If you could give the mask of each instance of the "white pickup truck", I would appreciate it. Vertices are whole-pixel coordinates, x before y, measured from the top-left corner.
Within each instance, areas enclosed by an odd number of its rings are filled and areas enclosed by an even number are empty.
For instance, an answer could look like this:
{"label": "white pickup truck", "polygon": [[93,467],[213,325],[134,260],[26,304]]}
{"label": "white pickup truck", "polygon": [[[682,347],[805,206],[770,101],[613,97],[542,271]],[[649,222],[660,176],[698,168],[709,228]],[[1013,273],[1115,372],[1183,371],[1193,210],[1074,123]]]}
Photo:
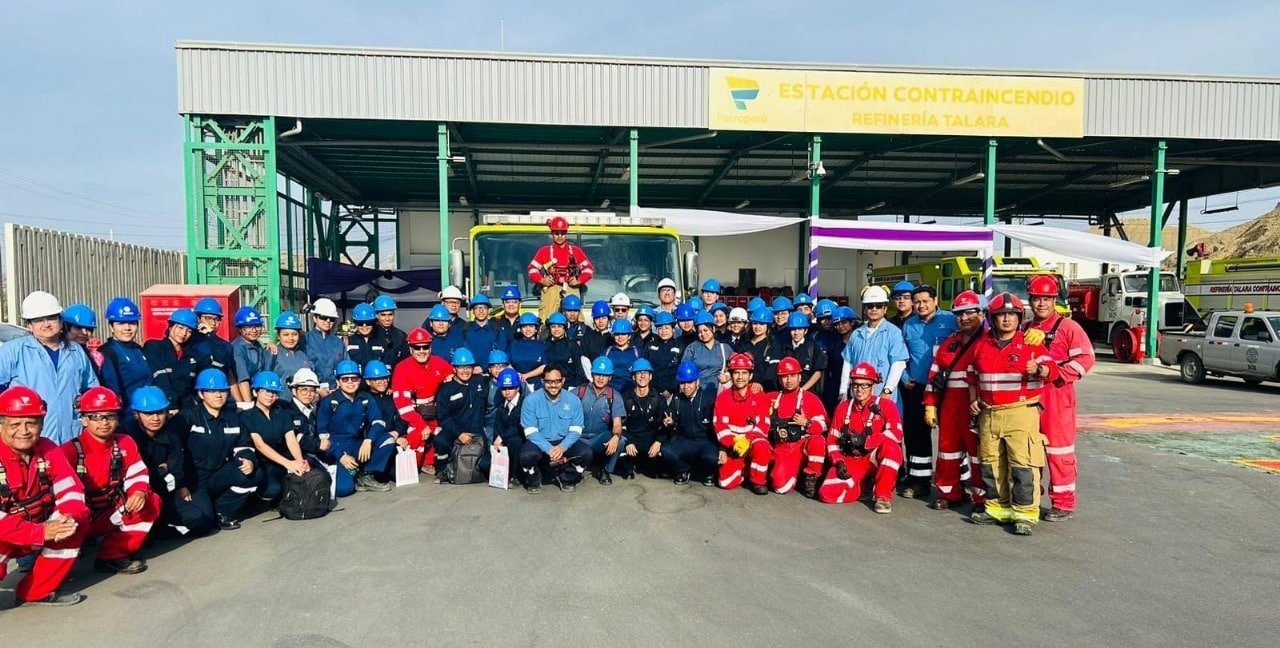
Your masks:
{"label": "white pickup truck", "polygon": [[1202,332],[1164,333],[1159,344],[1158,357],[1164,365],[1179,366],[1182,380],[1191,384],[1199,384],[1208,376],[1230,376],[1240,378],[1252,386],[1265,381],[1280,381],[1280,311],[1255,311],[1247,309],[1214,312],[1208,321],[1207,330]]}

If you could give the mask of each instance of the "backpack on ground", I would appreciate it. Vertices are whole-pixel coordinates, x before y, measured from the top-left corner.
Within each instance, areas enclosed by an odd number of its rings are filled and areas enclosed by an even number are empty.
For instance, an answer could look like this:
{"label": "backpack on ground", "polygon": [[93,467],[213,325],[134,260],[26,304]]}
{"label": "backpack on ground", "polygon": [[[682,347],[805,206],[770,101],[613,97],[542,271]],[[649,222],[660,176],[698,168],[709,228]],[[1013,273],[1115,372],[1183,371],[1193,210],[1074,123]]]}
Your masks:
{"label": "backpack on ground", "polygon": [[278,512],[282,517],[293,520],[313,519],[325,516],[333,508],[334,502],[331,493],[331,478],[329,472],[322,467],[312,465],[311,469],[300,476],[290,473],[286,474],[283,495],[278,507]]}
{"label": "backpack on ground", "polygon": [[480,463],[486,452],[486,445],[480,435],[473,434],[473,442],[469,444],[455,442],[450,459],[450,471],[453,477],[453,484],[465,484],[478,483],[488,481],[480,468]]}

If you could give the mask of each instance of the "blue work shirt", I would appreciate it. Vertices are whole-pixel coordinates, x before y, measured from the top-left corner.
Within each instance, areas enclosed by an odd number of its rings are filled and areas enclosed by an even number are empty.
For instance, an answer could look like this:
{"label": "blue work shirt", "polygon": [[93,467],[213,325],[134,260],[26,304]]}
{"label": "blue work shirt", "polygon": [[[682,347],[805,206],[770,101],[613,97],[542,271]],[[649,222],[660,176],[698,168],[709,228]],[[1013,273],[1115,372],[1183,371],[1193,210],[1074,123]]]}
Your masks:
{"label": "blue work shirt", "polygon": [[270,354],[259,342],[251,342],[242,337],[238,337],[235,341],[231,343],[234,361],[234,374],[236,382],[246,382],[251,381],[252,377],[258,373],[267,369],[270,365]]}
{"label": "blue work shirt", "polygon": [[548,398],[544,390],[537,390],[527,397],[521,413],[521,423],[527,440],[547,454],[557,445],[567,449],[579,440],[583,432],[584,418],[582,404],[576,395],[565,389],[554,402]]}
{"label": "blue work shirt", "polygon": [[[286,385],[297,371],[302,368],[310,368],[314,370],[314,365],[308,355],[299,347],[291,350],[277,344],[275,355],[266,354],[269,360],[270,370],[279,375]],[[286,389],[279,393],[280,399],[285,402],[292,402],[292,394],[290,390]]]}
{"label": "blue work shirt", "polygon": [[215,368],[223,372],[230,379],[234,379],[234,354],[231,344],[214,333],[203,333],[197,330],[192,333],[186,347],[196,360],[196,374],[207,368]]}
{"label": "blue work shirt", "polygon": [[[463,348],[465,340],[462,333],[460,327],[455,327],[451,325],[447,332],[442,335],[438,335],[435,331],[431,331],[432,338],[431,345],[431,354],[452,362],[453,352],[459,348]],[[487,355],[483,359],[487,362]],[[477,361],[482,360],[478,356]]]}
{"label": "blue work shirt", "polygon": [[362,441],[366,439],[373,440],[376,447],[386,434],[384,421],[375,399],[368,392],[360,391],[350,397],[339,390],[326,396],[319,401],[316,408],[317,430],[321,437],[328,435],[335,441]]}
{"label": "blue work shirt", "polygon": [[120,396],[126,415],[129,411],[129,399],[133,392],[142,387],[152,385],[152,371],[143,352],[142,346],[135,342],[122,342],[113,338],[104,343],[100,348],[104,361],[101,370],[101,383]]}
{"label": "blue work shirt", "polygon": [[78,436],[82,429],[79,419],[78,400],[84,391],[99,384],[88,356],[79,345],[60,341],[56,366],[45,346],[33,336],[24,336],[0,346],[0,388],[18,385],[29,387],[45,400],[47,411],[42,436],[60,445]]}
{"label": "blue work shirt", "polygon": [[901,380],[904,385],[910,380],[921,386],[927,382],[936,349],[945,339],[958,330],[957,319],[953,313],[939,310],[926,322],[916,314],[907,319],[903,326],[903,336],[909,355],[906,369]]}
{"label": "blue work shirt", "polygon": [[[880,394],[884,387],[883,381],[887,380],[891,365],[895,362],[908,360],[909,356],[901,330],[886,320],[882,320],[878,327],[873,331],[865,324],[854,330],[841,356],[851,369],[861,362],[869,362],[874,366],[881,380],[873,389],[875,394]],[[893,392],[895,400],[900,408],[900,389]]]}
{"label": "blue work shirt", "polygon": [[326,334],[316,330],[311,330],[306,333],[303,346],[307,357],[311,362],[320,382],[331,387],[336,386],[336,377],[335,373],[337,363],[348,358],[344,341],[339,337],[331,333]]}
{"label": "blue work shirt", "polygon": [[608,435],[612,433],[612,427],[614,419],[623,419],[626,415],[625,407],[621,392],[614,389],[609,385],[598,395],[595,390],[594,385],[585,385],[577,389],[575,393],[579,396],[582,406],[584,421],[582,436],[583,440],[590,440],[602,435]]}
{"label": "blue work shirt", "polygon": [[[522,376],[547,363],[547,345],[540,340],[524,338],[518,334],[510,342],[507,352],[512,366]],[[525,380],[530,389],[538,389],[541,385],[541,377]]]}
{"label": "blue work shirt", "polygon": [[633,345],[624,350],[614,346],[609,347],[604,355],[614,363],[614,373],[609,384],[615,391],[621,393],[630,389],[633,385],[631,378],[631,368],[635,361],[643,357],[643,351],[638,347]]}
{"label": "blue work shirt", "polygon": [[461,327],[463,332],[464,346],[472,352],[481,369],[487,373],[488,369],[488,359],[490,352],[496,349],[505,349],[505,343],[496,323],[491,319],[487,319],[483,324],[476,322],[467,322]]}
{"label": "blue work shirt", "polygon": [[725,343],[713,341],[710,347],[698,340],[686,346],[682,359],[692,361],[698,367],[700,388],[709,390],[714,394],[718,388],[720,373],[726,370],[728,360],[733,354],[732,350]]}
{"label": "blue work shirt", "polygon": [[489,394],[488,379],[478,376],[474,376],[464,384],[456,378],[441,385],[437,393],[439,434],[450,443],[456,442],[459,435],[464,432],[483,436],[485,416]]}

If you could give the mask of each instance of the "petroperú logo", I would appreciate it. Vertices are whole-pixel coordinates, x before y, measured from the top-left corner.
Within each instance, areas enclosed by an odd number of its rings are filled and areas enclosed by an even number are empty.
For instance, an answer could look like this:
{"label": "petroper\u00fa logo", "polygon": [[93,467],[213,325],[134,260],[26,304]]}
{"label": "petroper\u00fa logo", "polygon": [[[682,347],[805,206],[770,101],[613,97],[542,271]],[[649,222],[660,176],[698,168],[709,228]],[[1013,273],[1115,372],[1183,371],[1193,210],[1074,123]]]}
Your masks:
{"label": "petroper\u00fa logo", "polygon": [[747,103],[756,100],[759,94],[759,85],[757,81],[749,78],[728,76],[726,80],[730,90],[731,97],[735,105],[738,110],[747,110]]}

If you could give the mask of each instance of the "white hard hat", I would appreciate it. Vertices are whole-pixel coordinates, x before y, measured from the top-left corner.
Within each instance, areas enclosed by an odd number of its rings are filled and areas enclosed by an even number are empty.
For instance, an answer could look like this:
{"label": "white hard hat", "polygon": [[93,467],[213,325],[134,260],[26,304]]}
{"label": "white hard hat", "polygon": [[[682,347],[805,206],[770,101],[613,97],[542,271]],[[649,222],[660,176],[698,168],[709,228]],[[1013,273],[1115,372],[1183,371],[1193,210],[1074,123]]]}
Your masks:
{"label": "white hard hat", "polygon": [[631,307],[631,302],[629,296],[622,292],[618,292],[610,300],[610,306],[620,306]]}
{"label": "white hard hat", "polygon": [[861,302],[863,305],[870,304],[888,303],[889,299],[888,294],[884,287],[875,285],[871,285],[864,289],[861,296]]}
{"label": "white hard hat", "polygon": [[749,321],[749,317],[745,308],[737,307],[731,310],[728,318],[730,322],[745,322]]}
{"label": "white hard hat", "polygon": [[304,367],[297,370],[289,380],[289,386],[294,387],[307,386],[318,387],[320,384],[317,374],[310,368]]}
{"label": "white hard hat", "polygon": [[339,317],[336,305],[330,298],[319,298],[313,303],[311,311],[313,315],[321,316],[336,319]]}
{"label": "white hard hat", "polygon": [[672,279],[668,278],[664,278],[658,282],[657,289],[660,291],[663,287],[668,287],[678,291],[676,284]]}
{"label": "white hard hat", "polygon": [[47,292],[38,290],[30,293],[23,300],[21,306],[21,317],[26,320],[30,320],[59,315],[63,310],[57,298]]}
{"label": "white hard hat", "polygon": [[456,299],[462,301],[466,301],[462,293],[458,287],[450,285],[444,288],[444,289],[440,294],[440,298],[442,301],[446,299]]}

